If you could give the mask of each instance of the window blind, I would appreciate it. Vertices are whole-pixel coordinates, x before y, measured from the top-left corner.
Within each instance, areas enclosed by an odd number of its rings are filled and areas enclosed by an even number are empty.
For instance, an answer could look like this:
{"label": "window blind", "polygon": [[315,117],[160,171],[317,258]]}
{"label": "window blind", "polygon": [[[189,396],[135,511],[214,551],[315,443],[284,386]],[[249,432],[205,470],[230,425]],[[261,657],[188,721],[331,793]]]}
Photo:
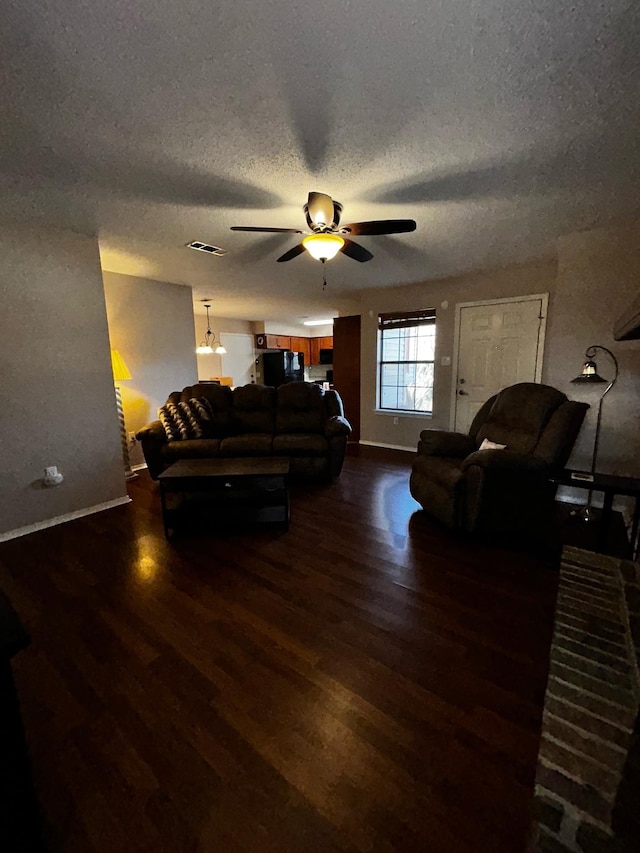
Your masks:
{"label": "window blind", "polygon": [[380,313],[378,319],[378,327],[380,331],[402,328],[434,324],[436,319],[436,308],[425,309],[402,312]]}

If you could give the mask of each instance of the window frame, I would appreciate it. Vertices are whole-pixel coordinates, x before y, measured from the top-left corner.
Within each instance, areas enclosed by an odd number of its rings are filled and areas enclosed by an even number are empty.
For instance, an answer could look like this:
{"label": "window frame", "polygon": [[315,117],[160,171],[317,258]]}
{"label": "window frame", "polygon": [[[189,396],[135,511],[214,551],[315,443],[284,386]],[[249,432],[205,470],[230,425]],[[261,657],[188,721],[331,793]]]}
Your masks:
{"label": "window frame", "polygon": [[[383,360],[384,342],[384,333],[395,329],[408,328],[417,328],[421,326],[433,326],[435,337],[436,317],[436,308],[429,308],[410,311],[381,313],[378,316],[377,391],[376,412],[383,414],[392,414],[416,417],[432,417],[433,411],[433,394],[431,404],[431,409],[427,411],[422,410],[385,407],[382,404],[382,385],[383,373],[385,365],[432,365],[435,385],[435,342],[433,359],[417,359]],[[398,388],[407,387],[399,384]]]}

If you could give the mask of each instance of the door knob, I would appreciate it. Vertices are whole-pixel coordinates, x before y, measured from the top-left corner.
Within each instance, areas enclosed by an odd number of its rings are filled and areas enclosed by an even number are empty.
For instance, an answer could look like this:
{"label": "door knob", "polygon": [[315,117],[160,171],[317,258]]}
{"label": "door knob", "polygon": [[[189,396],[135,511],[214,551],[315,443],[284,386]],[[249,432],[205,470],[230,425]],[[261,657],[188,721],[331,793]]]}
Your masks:
{"label": "door knob", "polygon": [[458,393],[458,394],[462,396],[467,395],[469,393],[463,390],[459,390]]}

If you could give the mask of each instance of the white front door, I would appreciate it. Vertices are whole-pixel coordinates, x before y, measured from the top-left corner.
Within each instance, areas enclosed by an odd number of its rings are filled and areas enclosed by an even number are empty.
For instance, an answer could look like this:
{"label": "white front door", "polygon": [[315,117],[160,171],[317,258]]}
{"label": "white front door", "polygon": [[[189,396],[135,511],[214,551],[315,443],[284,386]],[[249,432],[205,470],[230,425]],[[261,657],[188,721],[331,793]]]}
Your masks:
{"label": "white front door", "polygon": [[237,333],[221,333],[220,338],[223,345],[227,349],[227,353],[221,356],[222,370],[222,376],[231,377],[233,387],[255,383],[255,359],[254,340],[252,335]]}
{"label": "white front door", "polygon": [[492,300],[486,303],[462,304],[457,306],[458,348],[456,361],[454,412],[454,430],[466,433],[475,415],[486,400],[502,389],[518,382],[540,382],[546,318],[547,294],[508,300]]}

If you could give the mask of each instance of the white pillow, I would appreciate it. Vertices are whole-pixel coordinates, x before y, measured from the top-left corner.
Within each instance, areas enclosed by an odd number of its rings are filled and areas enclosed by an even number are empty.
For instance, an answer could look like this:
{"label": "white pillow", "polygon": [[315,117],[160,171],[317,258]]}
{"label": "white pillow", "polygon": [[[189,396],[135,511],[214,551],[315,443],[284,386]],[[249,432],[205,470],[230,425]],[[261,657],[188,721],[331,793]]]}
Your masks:
{"label": "white pillow", "polygon": [[493,442],[486,438],[485,438],[481,444],[478,450],[502,450],[506,449],[507,445]]}

